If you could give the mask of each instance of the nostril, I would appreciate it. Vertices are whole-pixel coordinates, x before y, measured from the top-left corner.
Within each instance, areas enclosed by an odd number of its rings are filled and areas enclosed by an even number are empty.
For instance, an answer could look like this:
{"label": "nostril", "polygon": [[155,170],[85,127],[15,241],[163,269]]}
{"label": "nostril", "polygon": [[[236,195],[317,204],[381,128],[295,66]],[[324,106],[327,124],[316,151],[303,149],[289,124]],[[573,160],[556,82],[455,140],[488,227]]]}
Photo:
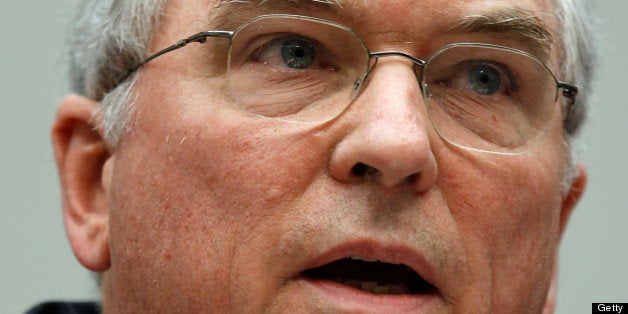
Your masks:
{"label": "nostril", "polygon": [[405,178],[405,181],[409,183],[414,183],[419,179],[420,175],[420,173],[416,173],[411,175],[410,175]]}
{"label": "nostril", "polygon": [[377,173],[378,171],[377,169],[370,166],[366,164],[359,162],[352,167],[351,172],[355,175],[361,177],[369,176]]}
{"label": "nostril", "polygon": [[369,166],[363,163],[356,163],[353,167],[351,171],[354,175],[361,176],[365,176],[367,171],[368,171]]}

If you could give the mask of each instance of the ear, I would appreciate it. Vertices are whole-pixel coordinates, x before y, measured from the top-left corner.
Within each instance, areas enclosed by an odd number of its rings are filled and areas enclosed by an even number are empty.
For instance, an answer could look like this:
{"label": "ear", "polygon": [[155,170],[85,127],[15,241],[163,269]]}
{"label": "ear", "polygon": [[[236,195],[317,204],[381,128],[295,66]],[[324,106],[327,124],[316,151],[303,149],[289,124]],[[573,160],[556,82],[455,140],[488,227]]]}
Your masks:
{"label": "ear", "polygon": [[573,180],[571,184],[570,188],[567,194],[564,198],[562,204],[560,222],[560,235],[564,234],[565,229],[570,216],[573,210],[581,198],[586,188],[587,176],[586,168],[580,163],[578,166],[578,174]]}
{"label": "ear", "polygon": [[542,314],[553,314],[555,311],[557,293],[558,269],[558,260],[556,259],[553,266],[552,275],[550,286],[548,292],[547,298],[543,310]]}
{"label": "ear", "polygon": [[81,96],[71,95],[63,99],[58,109],[52,129],[52,142],[61,183],[63,212],[66,231],[75,256],[83,266],[93,271],[100,272],[107,270],[110,265],[108,238],[108,216],[109,212],[107,194],[113,163],[113,157],[107,150],[102,132],[98,125],[100,114],[99,103]]}
{"label": "ear", "polygon": [[[586,169],[582,164],[578,164],[578,174],[574,179],[567,194],[563,200],[562,204],[559,231],[561,236],[563,235],[570,216],[583,194],[586,186],[587,176]],[[549,314],[554,313],[556,303],[558,276],[558,260],[556,257],[553,265],[551,282],[548,293],[545,305],[543,310],[543,314]]]}

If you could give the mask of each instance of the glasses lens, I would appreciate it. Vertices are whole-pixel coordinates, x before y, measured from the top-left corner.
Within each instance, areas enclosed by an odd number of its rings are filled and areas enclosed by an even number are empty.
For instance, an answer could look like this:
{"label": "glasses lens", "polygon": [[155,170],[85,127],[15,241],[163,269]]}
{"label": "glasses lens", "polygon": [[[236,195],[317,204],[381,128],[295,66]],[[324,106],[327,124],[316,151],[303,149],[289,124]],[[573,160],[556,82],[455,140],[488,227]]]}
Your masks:
{"label": "glasses lens", "polygon": [[312,18],[288,16],[262,16],[239,28],[233,37],[229,57],[229,82],[230,94],[234,102],[242,109],[256,115],[289,121],[308,122],[319,122],[329,120],[343,111],[355,95],[365,73],[368,62],[368,55],[363,44],[352,31],[340,25]]}
{"label": "glasses lens", "polygon": [[537,59],[519,51],[492,46],[453,45],[445,48],[429,59],[424,69],[425,97],[433,125],[443,138],[457,146],[485,151],[516,154],[528,151],[542,139],[559,107],[553,105],[557,96],[556,80],[546,67]]}

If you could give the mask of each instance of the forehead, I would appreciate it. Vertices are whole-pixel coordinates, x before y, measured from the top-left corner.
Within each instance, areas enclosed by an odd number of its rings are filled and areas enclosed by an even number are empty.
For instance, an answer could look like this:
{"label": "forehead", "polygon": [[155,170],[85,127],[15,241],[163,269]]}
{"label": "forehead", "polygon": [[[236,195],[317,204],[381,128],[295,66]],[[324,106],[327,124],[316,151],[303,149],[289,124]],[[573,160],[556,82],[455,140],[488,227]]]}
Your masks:
{"label": "forehead", "polygon": [[449,1],[445,0],[418,1],[398,0],[381,1],[371,0],[272,0],[250,1],[216,0],[207,14],[210,28],[221,29],[233,28],[247,20],[261,14],[276,13],[291,13],[318,16],[345,24],[354,28],[361,28],[368,32],[368,26],[373,25],[378,33],[403,31],[408,32],[416,32],[415,37],[427,37],[429,32],[472,33],[476,32],[513,33],[520,35],[522,40],[537,41],[533,44],[549,49],[554,27],[552,7],[548,1],[534,0]]}
{"label": "forehead", "polygon": [[429,19],[434,16],[441,17],[449,15],[453,17],[457,15],[461,17],[486,13],[489,14],[493,11],[519,10],[535,12],[537,17],[542,20],[547,18],[552,6],[548,0],[427,0],[423,1],[407,0],[390,0],[386,1],[372,0],[216,0],[211,3],[209,13],[210,19],[215,19],[227,14],[232,17],[249,13],[272,11],[290,11],[304,13],[327,12],[337,16],[351,17],[392,15],[397,17],[412,16],[416,19],[420,18]]}
{"label": "forehead", "polygon": [[[553,34],[557,34],[552,0],[427,0],[423,1],[407,0],[257,0],[194,0],[190,1],[174,0],[169,2],[164,18],[168,23],[161,25],[169,30],[165,33],[172,33],[161,44],[153,42],[159,48],[170,44],[169,42],[202,30],[234,30],[247,21],[259,15],[275,13],[301,14],[330,20],[351,27],[366,41],[387,41],[391,38],[399,43],[412,43],[419,46],[424,46],[424,53],[438,49],[440,45],[455,42],[474,41],[467,35],[476,34],[490,35],[481,37],[477,42],[489,37],[497,40],[489,43],[509,46],[530,52],[545,60],[552,55]],[[444,41],[433,40],[455,34]]]}

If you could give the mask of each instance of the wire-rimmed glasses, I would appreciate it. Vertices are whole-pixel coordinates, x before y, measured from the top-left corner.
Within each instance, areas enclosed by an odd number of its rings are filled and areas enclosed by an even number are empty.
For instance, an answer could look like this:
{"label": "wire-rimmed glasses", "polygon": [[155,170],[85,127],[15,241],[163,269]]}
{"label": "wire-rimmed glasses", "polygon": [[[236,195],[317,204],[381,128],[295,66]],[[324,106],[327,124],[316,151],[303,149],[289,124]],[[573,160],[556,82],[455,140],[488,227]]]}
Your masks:
{"label": "wire-rimmed glasses", "polygon": [[130,70],[130,74],[146,63],[157,57],[193,42],[205,43],[208,37],[222,37],[230,40],[227,61],[228,94],[238,108],[255,115],[289,122],[320,123],[331,120],[343,112],[365,87],[367,78],[379,58],[394,56],[410,60],[421,88],[430,121],[439,135],[450,144],[469,150],[502,154],[521,154],[529,151],[541,141],[558,114],[562,112],[561,107],[556,105],[560,90],[568,100],[567,105],[574,105],[577,87],[558,81],[542,60],[533,55],[513,48],[481,43],[459,43],[446,45],[424,60],[396,51],[370,52],[364,42],[352,29],[337,23],[313,17],[285,14],[271,14],[256,17],[232,31],[209,31],[197,33],[152,55]]}

